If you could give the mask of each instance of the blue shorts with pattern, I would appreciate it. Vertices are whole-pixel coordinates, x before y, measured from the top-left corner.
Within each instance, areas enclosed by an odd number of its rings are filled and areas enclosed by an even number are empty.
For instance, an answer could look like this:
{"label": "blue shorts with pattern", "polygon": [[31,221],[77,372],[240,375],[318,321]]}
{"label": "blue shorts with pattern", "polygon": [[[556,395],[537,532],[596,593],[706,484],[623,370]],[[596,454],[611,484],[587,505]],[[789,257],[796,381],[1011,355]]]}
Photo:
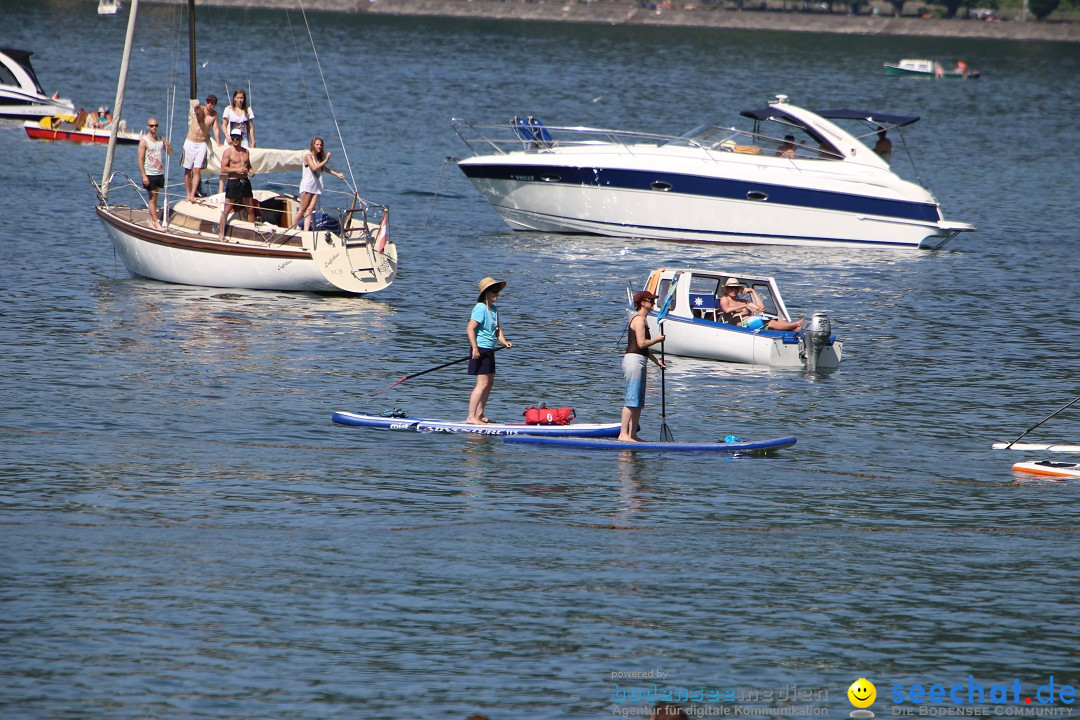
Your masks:
{"label": "blue shorts with pattern", "polygon": [[647,360],[646,356],[635,353],[628,353],[623,356],[622,365],[625,387],[624,406],[631,408],[643,408],[645,403]]}

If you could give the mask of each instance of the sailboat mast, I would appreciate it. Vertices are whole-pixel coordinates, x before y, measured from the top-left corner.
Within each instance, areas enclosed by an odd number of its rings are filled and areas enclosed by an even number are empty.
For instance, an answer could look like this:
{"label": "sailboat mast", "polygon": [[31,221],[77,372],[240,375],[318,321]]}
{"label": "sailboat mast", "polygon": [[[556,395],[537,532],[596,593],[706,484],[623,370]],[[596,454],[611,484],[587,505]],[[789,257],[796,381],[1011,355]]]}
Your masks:
{"label": "sailboat mast", "polygon": [[190,99],[194,101],[198,99],[197,89],[196,68],[196,46],[195,23],[195,0],[188,0],[189,18],[189,65],[190,87]]}
{"label": "sailboat mast", "polygon": [[123,104],[130,59],[139,0],[131,0],[124,50],[113,108],[114,108],[109,140],[101,184],[101,196],[103,202],[107,201],[108,191],[108,183],[111,176],[116,144]]}

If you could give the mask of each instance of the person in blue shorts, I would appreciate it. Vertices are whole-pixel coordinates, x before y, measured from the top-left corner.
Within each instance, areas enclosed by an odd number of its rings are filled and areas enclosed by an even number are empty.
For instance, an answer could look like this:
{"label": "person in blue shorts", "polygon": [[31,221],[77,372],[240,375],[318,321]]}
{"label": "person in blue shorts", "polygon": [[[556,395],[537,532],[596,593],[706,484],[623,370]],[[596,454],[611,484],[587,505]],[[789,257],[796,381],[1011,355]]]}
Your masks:
{"label": "person in blue shorts", "polygon": [[656,338],[651,338],[646,318],[653,309],[658,296],[651,292],[644,290],[634,295],[633,302],[637,312],[631,319],[628,327],[627,344],[622,363],[625,386],[625,393],[620,434],[617,440],[628,442],[639,442],[643,440],[637,435],[637,429],[644,404],[646,387],[647,361],[651,360],[662,369],[666,367],[662,360],[656,357],[648,348],[664,341],[665,336],[661,334]]}
{"label": "person in blue shorts", "polygon": [[507,348],[512,348],[512,343],[506,339],[498,316],[498,310],[495,304],[501,291],[507,286],[506,281],[498,281],[489,276],[478,282],[479,295],[467,326],[467,334],[471,348],[471,356],[468,366],[468,374],[476,376],[476,383],[470,397],[468,416],[464,422],[471,424],[486,424],[491,422],[483,413],[493,386],[495,371],[495,341]]}

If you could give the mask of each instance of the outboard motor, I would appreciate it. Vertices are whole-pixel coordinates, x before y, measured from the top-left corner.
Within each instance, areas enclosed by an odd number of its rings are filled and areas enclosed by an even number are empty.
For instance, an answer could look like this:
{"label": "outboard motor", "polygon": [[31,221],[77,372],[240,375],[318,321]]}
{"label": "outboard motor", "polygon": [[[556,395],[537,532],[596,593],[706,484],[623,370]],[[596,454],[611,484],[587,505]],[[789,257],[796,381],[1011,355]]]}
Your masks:
{"label": "outboard motor", "polygon": [[832,333],[831,322],[827,314],[823,313],[815,313],[803,328],[800,343],[800,353],[804,360],[804,368],[809,371],[815,371],[819,355],[827,343]]}

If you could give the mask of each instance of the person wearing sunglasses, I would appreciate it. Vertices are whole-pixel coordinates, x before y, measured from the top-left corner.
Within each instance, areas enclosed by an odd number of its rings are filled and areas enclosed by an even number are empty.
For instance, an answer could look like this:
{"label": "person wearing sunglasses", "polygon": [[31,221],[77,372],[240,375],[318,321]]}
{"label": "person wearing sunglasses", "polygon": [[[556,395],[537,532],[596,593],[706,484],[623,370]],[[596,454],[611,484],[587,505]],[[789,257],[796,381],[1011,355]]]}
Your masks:
{"label": "person wearing sunglasses", "polygon": [[147,130],[140,140],[138,148],[138,161],[143,186],[149,194],[147,204],[149,215],[149,225],[156,230],[164,230],[159,220],[157,204],[158,193],[160,189],[164,187],[164,153],[172,154],[173,150],[169,140],[158,137],[159,122],[154,118],[149,118],[147,122]]}

